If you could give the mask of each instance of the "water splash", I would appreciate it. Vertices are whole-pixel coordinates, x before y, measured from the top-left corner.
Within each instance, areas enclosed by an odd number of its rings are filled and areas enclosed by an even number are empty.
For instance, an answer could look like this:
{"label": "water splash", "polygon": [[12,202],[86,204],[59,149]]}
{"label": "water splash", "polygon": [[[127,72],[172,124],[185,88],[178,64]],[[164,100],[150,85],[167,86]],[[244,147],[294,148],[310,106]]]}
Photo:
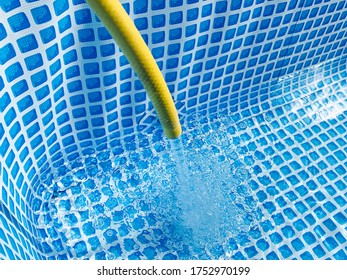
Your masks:
{"label": "water splash", "polygon": [[[202,146],[194,152],[191,150],[186,150],[181,139],[177,139],[170,141],[171,153],[176,165],[178,183],[174,190],[177,207],[180,211],[177,223],[175,229],[182,239],[185,244],[190,244],[195,250],[211,247],[215,244],[222,243],[229,236],[233,236],[241,231],[249,228],[251,219],[248,221],[244,219],[246,210],[241,197],[249,195],[249,189],[245,183],[249,177],[249,170],[235,158],[228,162],[223,154],[216,157],[217,151],[221,152],[216,145],[211,149],[206,149],[207,145],[206,140],[202,141]],[[210,139],[214,136],[210,134],[206,139]],[[231,161],[234,165],[231,169],[230,165]]]}
{"label": "water splash", "polygon": [[[177,138],[179,139],[174,139],[170,141],[171,154],[172,154],[174,160],[176,165],[178,178],[179,182],[182,186],[184,186],[188,187],[191,191],[194,187],[194,178],[190,178],[190,174],[186,160],[184,149],[181,139],[182,138]],[[190,179],[193,179],[193,181],[190,181]]]}

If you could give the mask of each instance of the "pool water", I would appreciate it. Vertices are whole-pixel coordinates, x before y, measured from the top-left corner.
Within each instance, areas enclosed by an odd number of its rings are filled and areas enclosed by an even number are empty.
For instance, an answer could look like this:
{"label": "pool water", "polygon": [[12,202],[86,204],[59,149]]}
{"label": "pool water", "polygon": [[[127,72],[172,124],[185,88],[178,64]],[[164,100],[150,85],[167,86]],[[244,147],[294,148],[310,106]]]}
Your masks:
{"label": "pool water", "polygon": [[[154,133],[149,146],[148,138],[136,139],[137,136],[127,137],[119,141],[119,146],[113,149],[94,153],[61,168],[54,179],[54,183],[42,194],[48,202],[37,208],[37,219],[40,229],[42,246],[60,249],[68,257],[121,258],[183,258],[200,257],[210,258],[221,252],[213,252],[225,242],[225,237],[248,232],[251,226],[260,219],[261,213],[247,183],[250,177],[250,168],[239,159],[240,154],[225,133],[221,141],[217,140],[221,131],[215,130],[217,127],[226,131],[227,127],[221,121],[199,125],[194,128],[189,137],[171,142],[160,137],[160,130]],[[54,242],[51,237],[52,233],[58,238]],[[54,255],[58,252],[52,251]]]}
{"label": "pool water", "polygon": [[84,150],[84,157],[67,163],[45,178],[33,202],[38,232],[37,244],[48,258],[68,259],[72,258],[109,259],[347,259],[347,177],[346,173],[347,161],[346,59],[340,59],[298,73],[274,83],[267,84],[254,95],[256,100],[249,96],[249,106],[236,112],[226,110],[210,114],[189,114],[182,116],[183,136],[175,141],[164,139],[158,122],[137,133],[123,136],[110,142],[107,147]]}

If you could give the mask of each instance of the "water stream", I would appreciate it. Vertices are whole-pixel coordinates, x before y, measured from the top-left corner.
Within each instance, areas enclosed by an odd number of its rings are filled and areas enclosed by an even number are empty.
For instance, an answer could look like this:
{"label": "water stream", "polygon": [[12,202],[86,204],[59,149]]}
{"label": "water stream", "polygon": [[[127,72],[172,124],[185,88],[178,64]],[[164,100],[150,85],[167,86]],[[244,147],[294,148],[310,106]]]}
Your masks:
{"label": "water stream", "polygon": [[[188,150],[184,147],[182,139],[170,140],[171,154],[176,164],[178,183],[175,189],[175,194],[177,206],[180,211],[181,224],[179,229],[185,244],[191,244],[193,248],[198,248],[202,249],[217,244],[222,244],[226,238],[236,235],[242,231],[248,230],[251,223],[255,218],[248,216],[249,220],[245,219],[247,212],[252,213],[251,209],[246,210],[243,199],[250,196],[247,181],[250,175],[246,167],[235,157],[228,158],[225,154],[231,151],[233,147],[218,148],[217,142],[212,150],[207,141],[214,137],[210,135],[202,142],[203,146],[198,149]],[[217,131],[212,131],[209,133],[217,133]],[[220,139],[224,141],[228,139]]]}

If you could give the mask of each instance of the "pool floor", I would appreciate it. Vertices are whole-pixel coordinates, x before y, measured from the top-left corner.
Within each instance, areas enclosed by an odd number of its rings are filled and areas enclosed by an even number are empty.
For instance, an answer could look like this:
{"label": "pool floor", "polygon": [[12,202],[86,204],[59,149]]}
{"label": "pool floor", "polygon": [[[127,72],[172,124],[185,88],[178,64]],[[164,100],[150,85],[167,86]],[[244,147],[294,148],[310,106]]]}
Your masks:
{"label": "pool floor", "polygon": [[258,94],[259,100],[236,112],[224,111],[208,115],[200,114],[189,114],[182,118],[184,132],[181,139],[171,142],[163,137],[159,125],[149,131],[125,136],[112,142],[107,149],[101,151],[90,149],[85,151],[85,156],[58,168],[45,182],[34,201],[35,217],[38,232],[37,245],[48,258],[57,259],[306,259],[347,259],[347,159],[347,98],[346,71],[339,70],[347,61],[343,60],[288,77],[271,86],[264,94]]}

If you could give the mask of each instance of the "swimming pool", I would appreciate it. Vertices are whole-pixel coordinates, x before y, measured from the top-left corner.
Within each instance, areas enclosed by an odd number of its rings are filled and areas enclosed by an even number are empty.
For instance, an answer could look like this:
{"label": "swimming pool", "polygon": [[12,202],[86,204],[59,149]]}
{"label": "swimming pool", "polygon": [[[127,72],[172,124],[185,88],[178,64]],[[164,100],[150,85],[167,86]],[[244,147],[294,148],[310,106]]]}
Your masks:
{"label": "swimming pool", "polygon": [[89,149],[85,151],[85,156],[63,165],[48,180],[34,200],[34,217],[39,235],[36,242],[48,256],[61,258],[130,259],[246,259],[254,258],[275,259],[297,258],[302,259],[325,258],[346,259],[346,166],[346,107],[346,59],[341,59],[296,74],[270,86],[262,102],[239,112],[221,112],[209,115],[187,115],[183,122],[184,133],[180,140],[168,140],[162,137],[159,124],[152,126],[140,133],[130,134],[114,140],[107,149]]}
{"label": "swimming pool", "polygon": [[[5,75],[1,77],[0,174],[2,178],[0,208],[0,258],[9,259],[330,259],[347,259],[346,144],[346,108],[345,1],[273,1],[246,1],[229,6],[227,1],[156,1],[124,1],[124,5],[135,19],[137,26],[145,35],[174,95],[183,128],[183,136],[177,142],[165,139],[152,107],[126,61],[100,24],[96,25],[83,1],[56,1],[51,4],[28,3],[33,19],[18,11],[21,1],[10,1],[1,10],[9,19],[5,25],[0,25],[0,37],[5,38],[1,61]],[[25,32],[16,23],[19,17],[42,26],[24,37],[31,40],[26,49],[14,47],[17,32]],[[45,54],[40,56],[34,43],[39,37]],[[161,29],[168,21],[172,25],[166,35]],[[24,66],[32,75],[27,79],[22,79]],[[18,61],[14,61],[13,51],[25,55]],[[51,14],[50,21],[40,17],[41,13]],[[179,26],[189,24],[182,34]],[[154,13],[149,17],[142,15],[149,10]],[[278,20],[282,29],[277,35]],[[34,95],[28,93],[29,86]]]}

